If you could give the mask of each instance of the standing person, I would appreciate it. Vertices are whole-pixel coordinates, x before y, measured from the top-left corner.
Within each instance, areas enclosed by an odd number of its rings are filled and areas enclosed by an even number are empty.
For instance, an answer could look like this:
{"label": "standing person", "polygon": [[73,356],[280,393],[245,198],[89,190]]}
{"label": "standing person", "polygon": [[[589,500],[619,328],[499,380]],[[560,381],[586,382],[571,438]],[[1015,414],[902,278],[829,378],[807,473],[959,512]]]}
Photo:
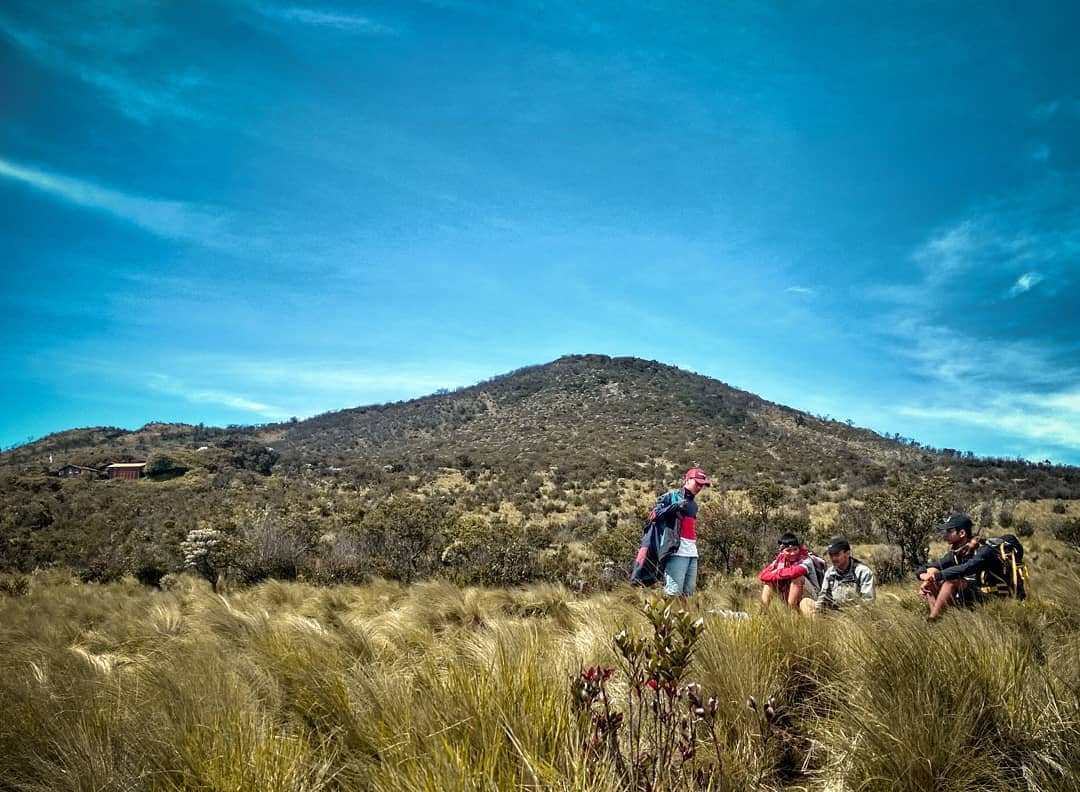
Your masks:
{"label": "standing person", "polygon": [[640,585],[649,585],[663,577],[665,595],[689,597],[695,592],[698,567],[698,552],[696,544],[696,523],[698,507],[694,497],[703,489],[712,483],[701,468],[692,468],[685,473],[682,487],[669,491],[659,498],[649,516],[631,576],[631,582]]}
{"label": "standing person", "polygon": [[972,521],[967,514],[954,513],[937,529],[951,548],[938,560],[920,570],[920,594],[929,603],[929,618],[936,621],[948,605],[975,605],[995,596],[1024,597],[1023,549],[1016,537],[1010,534],[996,539],[981,540],[973,537]]}
{"label": "standing person", "polygon": [[787,606],[806,615],[812,615],[815,607],[814,600],[819,590],[820,582],[819,570],[808,549],[795,534],[789,532],[780,536],[778,543],[778,555],[759,574],[758,578],[763,584],[761,599],[763,607],[768,607],[778,595]]}
{"label": "standing person", "polygon": [[827,551],[831,565],[825,574],[816,599],[817,608],[836,608],[851,604],[874,601],[875,596],[875,581],[873,571],[866,565],[851,555],[851,546],[844,536],[835,536],[830,541]]}

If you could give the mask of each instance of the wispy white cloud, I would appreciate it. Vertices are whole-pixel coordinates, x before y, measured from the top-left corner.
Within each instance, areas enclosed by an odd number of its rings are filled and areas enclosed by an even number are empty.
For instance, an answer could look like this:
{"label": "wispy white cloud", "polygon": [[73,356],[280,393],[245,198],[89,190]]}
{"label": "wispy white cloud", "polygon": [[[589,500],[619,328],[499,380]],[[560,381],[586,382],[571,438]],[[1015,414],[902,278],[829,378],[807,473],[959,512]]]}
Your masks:
{"label": "wispy white cloud", "polygon": [[9,179],[67,204],[106,214],[129,223],[161,238],[194,244],[240,257],[257,260],[261,265],[280,264],[295,271],[297,267],[325,268],[340,260],[356,249],[357,240],[364,237],[334,236],[298,231],[289,225],[287,216],[281,210],[265,209],[257,214],[238,209],[145,196],[116,189],[88,180],[16,162],[0,157],[0,180]]}
{"label": "wispy white cloud", "polygon": [[1038,104],[1031,112],[1031,117],[1037,121],[1046,121],[1052,119],[1058,113],[1061,108],[1062,104],[1061,100],[1051,100]]}
{"label": "wispy white cloud", "polygon": [[988,244],[985,232],[977,219],[968,219],[935,232],[912,252],[910,258],[916,269],[917,277],[913,282],[873,286],[867,290],[867,296],[914,310],[924,310],[950,282],[972,268],[979,259]]}
{"label": "wispy white cloud", "polygon": [[[1045,450],[1051,444],[1070,449],[1080,448],[1080,396],[1071,388],[1080,378],[1080,347],[1033,335],[1002,337],[1000,322],[993,327],[971,321],[985,306],[978,298],[1000,301],[1000,312],[1008,311],[1016,327],[1024,328],[1020,312],[1027,309],[1022,303],[1010,304],[1002,301],[1025,294],[1040,285],[1049,300],[1066,293],[1075,276],[1073,263],[1080,248],[1080,214],[1075,207],[1073,186],[1057,177],[1051,177],[1020,195],[983,204],[967,217],[936,232],[914,250],[910,258],[916,269],[912,281],[873,290],[872,296],[886,304],[877,328],[890,341],[893,352],[922,383],[922,399],[896,406],[896,415],[959,425],[977,426],[1017,440],[1017,447]],[[1058,108],[1046,108],[1045,113],[1058,113]]]}
{"label": "wispy white cloud", "polygon": [[1074,413],[1080,418],[1080,390],[1073,390],[1059,393],[1048,396],[1040,396],[1035,398],[1036,403],[1047,408],[1059,410]]}
{"label": "wispy white cloud", "polygon": [[1020,276],[1009,290],[1009,296],[1014,297],[1029,291],[1040,282],[1044,280],[1044,276],[1036,272],[1027,272]]}
{"label": "wispy white cloud", "polygon": [[785,289],[785,292],[807,296],[811,296],[815,294],[815,290],[811,288],[799,286],[792,286]]}
{"label": "wispy white cloud", "polygon": [[0,177],[14,181],[67,203],[109,214],[134,224],[161,237],[194,241],[214,247],[225,247],[232,243],[226,231],[224,214],[205,207],[184,202],[149,198],[111,189],[91,182],[30,167],[0,158]]}
{"label": "wispy white cloud", "polygon": [[1080,449],[1080,417],[1077,410],[1061,409],[1061,399],[1080,407],[1080,396],[1074,393],[1065,393],[1050,397],[1034,394],[1023,394],[997,398],[970,407],[903,405],[896,410],[899,414],[919,418],[955,422],[981,427],[1042,443],[1049,443],[1071,449]]}
{"label": "wispy white cloud", "polygon": [[342,359],[315,359],[293,360],[286,359],[256,360],[221,358],[214,362],[213,368],[231,381],[244,383],[253,391],[278,390],[310,400],[342,407],[373,397],[382,398],[425,395],[442,388],[454,388],[470,384],[490,375],[490,370],[476,367],[442,367],[433,370],[430,366],[397,366],[388,364],[361,367]]}
{"label": "wispy white cloud", "polygon": [[145,379],[145,384],[153,390],[182,398],[193,403],[202,403],[215,404],[250,413],[274,420],[280,420],[288,416],[288,412],[280,408],[231,392],[194,386],[167,375],[154,374]]}
{"label": "wispy white cloud", "polygon": [[895,351],[900,356],[912,362],[916,374],[948,389],[977,390],[985,392],[986,387],[997,389],[1014,387],[1019,389],[1040,388],[1052,390],[1066,386],[1080,374],[1076,366],[1062,366],[1054,350],[1030,340],[1017,339],[1005,341],[980,338],[922,318],[923,317],[895,317],[888,329],[889,334],[900,342]]}
{"label": "wispy white cloud", "polygon": [[107,6],[91,11],[86,3],[75,5],[57,19],[49,19],[46,26],[36,29],[18,24],[0,14],[0,34],[44,67],[72,77],[98,90],[112,101],[120,112],[133,121],[147,123],[157,117],[168,116],[195,119],[203,117],[188,101],[192,91],[204,83],[204,78],[189,66],[175,73],[154,74],[144,68],[128,65],[127,59],[149,47],[157,29],[151,19],[134,14],[131,8],[111,13]]}
{"label": "wispy white cloud", "polygon": [[[154,361],[143,367],[136,362],[118,362],[98,348],[46,352],[35,357],[43,376],[69,388],[73,382],[92,383],[94,388],[107,388],[111,394],[138,392],[168,395],[193,404],[217,405],[252,415],[252,420],[283,420],[292,416],[304,417],[355,406],[420,397],[444,388],[452,389],[473,384],[493,375],[491,369],[470,364],[399,364],[389,360],[363,366],[343,357],[318,359],[281,357],[251,358],[224,353],[159,350]],[[181,414],[176,420],[189,420]]]}
{"label": "wispy white cloud", "polygon": [[168,361],[170,374],[152,373],[143,375],[128,369],[116,373],[139,386],[181,397],[190,402],[218,404],[275,420],[293,416],[308,416],[348,407],[427,395],[444,388],[451,389],[472,384],[490,375],[490,370],[471,366],[457,367],[403,366],[384,363],[376,366],[361,366],[344,359],[249,359],[225,355],[200,355],[196,357],[174,356]]}
{"label": "wispy white cloud", "polygon": [[[1063,364],[1049,347],[1025,340],[991,341],[970,336],[949,328],[911,319],[897,327],[898,334],[906,340],[900,352],[914,362],[917,371],[928,380],[924,401],[899,405],[895,411],[898,415],[979,427],[1022,439],[1028,443],[1053,444],[1063,448],[1080,449],[1080,392],[1072,385],[1080,376],[1080,368]],[[1041,449],[1024,454],[1029,458],[1040,459],[1054,456]]]}
{"label": "wispy white cloud", "polygon": [[353,237],[338,238],[298,231],[289,227],[281,210],[265,209],[258,214],[242,210],[195,202],[171,200],[123,191],[92,181],[0,158],[0,180],[9,179],[64,203],[109,215],[165,239],[194,244],[240,257],[257,260],[262,265],[281,264],[295,271],[297,267],[327,267],[354,249],[357,243]]}
{"label": "wispy white cloud", "polygon": [[281,409],[237,395],[213,390],[194,390],[180,393],[191,402],[203,402],[219,404],[236,409],[255,413],[270,418],[280,419],[286,416],[286,412]]}
{"label": "wispy white cloud", "polygon": [[923,269],[927,280],[933,285],[947,277],[964,270],[969,266],[971,256],[984,245],[976,221],[968,219],[934,235],[914,252],[913,258]]}
{"label": "wispy white cloud", "polygon": [[918,282],[891,291],[883,290],[874,296],[891,296],[904,295],[923,305],[948,297],[960,279],[974,275],[1011,275],[1019,279],[1038,265],[1042,279],[1049,273],[1072,270],[1080,247],[1080,211],[1075,202],[1075,184],[1060,176],[1050,175],[1038,185],[1016,196],[987,203],[967,217],[935,233],[914,251],[911,258],[918,268]]}
{"label": "wispy white cloud", "polygon": [[295,23],[334,30],[339,32],[372,35],[393,35],[397,33],[396,29],[364,16],[299,6],[281,7],[264,5],[259,7],[259,11],[268,17]]}
{"label": "wispy white cloud", "polygon": [[1050,122],[1063,116],[1073,116],[1080,115],[1080,98],[1064,96],[1035,105],[1031,112],[1031,117],[1034,121],[1042,123]]}

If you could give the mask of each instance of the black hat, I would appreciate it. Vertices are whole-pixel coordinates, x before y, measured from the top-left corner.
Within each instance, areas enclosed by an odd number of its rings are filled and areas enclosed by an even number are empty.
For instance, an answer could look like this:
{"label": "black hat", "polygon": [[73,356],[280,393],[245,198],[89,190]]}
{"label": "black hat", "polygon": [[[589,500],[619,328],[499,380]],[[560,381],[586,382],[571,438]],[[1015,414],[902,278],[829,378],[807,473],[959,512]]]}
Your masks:
{"label": "black hat", "polygon": [[833,553],[842,551],[846,551],[850,552],[851,548],[850,544],[844,536],[835,536],[831,538],[827,547],[827,553]]}
{"label": "black hat", "polygon": [[797,547],[801,546],[801,542],[794,533],[788,532],[780,536],[777,543],[779,547]]}
{"label": "black hat", "polygon": [[973,529],[973,524],[971,519],[967,514],[961,513],[954,513],[943,523],[937,527],[937,532],[943,535],[954,530],[958,531],[965,530],[971,536]]}

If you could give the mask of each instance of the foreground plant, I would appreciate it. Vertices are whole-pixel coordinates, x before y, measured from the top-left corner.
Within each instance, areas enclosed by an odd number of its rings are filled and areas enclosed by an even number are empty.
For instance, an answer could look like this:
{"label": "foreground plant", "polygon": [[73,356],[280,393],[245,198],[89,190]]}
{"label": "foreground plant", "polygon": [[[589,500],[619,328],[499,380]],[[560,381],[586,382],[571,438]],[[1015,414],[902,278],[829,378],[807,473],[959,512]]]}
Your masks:
{"label": "foreground plant", "polygon": [[705,696],[699,684],[686,681],[695,648],[704,630],[704,621],[669,603],[653,599],[642,609],[652,628],[651,637],[622,630],[614,638],[626,687],[625,702],[621,711],[615,708],[610,685],[617,669],[597,666],[584,669],[572,684],[573,698],[587,724],[583,749],[589,761],[611,760],[629,790],[651,791],[714,788],[725,776],[723,753],[717,726],[718,700]]}

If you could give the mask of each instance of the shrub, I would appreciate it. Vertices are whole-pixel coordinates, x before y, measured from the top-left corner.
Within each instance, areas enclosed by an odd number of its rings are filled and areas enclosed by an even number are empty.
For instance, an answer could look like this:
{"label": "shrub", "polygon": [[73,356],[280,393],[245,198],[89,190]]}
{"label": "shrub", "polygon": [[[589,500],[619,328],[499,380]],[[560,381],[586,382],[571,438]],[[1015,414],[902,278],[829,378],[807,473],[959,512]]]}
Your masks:
{"label": "shrub", "polygon": [[1060,521],[1052,527],[1053,535],[1059,540],[1075,548],[1080,549],[1080,517]]}
{"label": "shrub", "polygon": [[446,574],[457,583],[465,585],[513,586],[532,581],[540,576],[542,569],[538,547],[530,543],[522,530],[512,528],[498,518],[489,522],[479,517],[466,517],[457,521],[450,534],[450,543],[442,550],[441,558]]}
{"label": "shrub", "polygon": [[887,545],[877,545],[867,550],[860,559],[869,566],[874,573],[876,583],[880,585],[898,582],[904,582],[907,578],[907,572],[902,562],[901,554],[898,547]]}
{"label": "shrub", "polygon": [[563,535],[572,539],[589,540],[596,536],[600,531],[604,523],[600,517],[594,514],[586,512],[579,512],[566,521],[561,527]]}
{"label": "shrub", "polygon": [[181,463],[172,457],[164,454],[156,454],[148,461],[143,473],[149,477],[158,480],[174,478],[184,474],[189,470],[189,467]]}
{"label": "shrub", "polygon": [[757,524],[758,531],[762,534],[769,532],[769,523],[771,515],[782,504],[784,491],[779,485],[772,481],[762,480],[749,489],[748,495]]}
{"label": "shrub", "polygon": [[281,517],[267,508],[251,517],[251,521],[243,530],[240,556],[237,561],[247,582],[255,582],[268,578],[290,580],[295,578],[303,562],[306,549],[303,542],[284,523]]}
{"label": "shrub", "polygon": [[1019,518],[1015,520],[1013,527],[1013,532],[1019,537],[1024,538],[1032,536],[1034,533],[1034,525],[1031,520],[1024,518]]}
{"label": "shrub", "polygon": [[838,509],[837,519],[834,528],[836,533],[843,534],[851,543],[875,543],[881,540],[882,536],[875,528],[872,514],[867,507],[843,502]]}
{"label": "shrub", "polygon": [[11,597],[22,597],[29,594],[31,587],[30,578],[26,575],[18,573],[11,574],[0,574],[0,595]]}
{"label": "shrub", "polygon": [[275,450],[260,443],[241,440],[231,440],[221,443],[222,447],[231,450],[231,457],[230,462],[234,468],[252,471],[265,476],[270,475],[274,466],[278,461],[280,456]]}
{"label": "shrub", "polygon": [[809,516],[806,512],[780,512],[771,520],[769,536],[765,537],[769,551],[766,555],[770,554],[774,546],[773,542],[780,535],[787,532],[793,533],[805,542],[809,543],[813,541]]}
{"label": "shrub", "polygon": [[136,580],[144,585],[155,587],[160,587],[160,581],[167,573],[166,568],[152,562],[137,565],[132,573]]}
{"label": "shrub", "polygon": [[[571,696],[586,724],[582,749],[586,762],[611,761],[624,776],[630,789],[678,789],[688,782],[703,780],[696,754],[699,730],[708,732],[719,759],[719,740],[713,724],[718,705],[715,697],[703,702],[700,685],[684,685],[696,645],[704,628],[703,620],[658,599],[647,604],[643,610],[652,627],[651,636],[620,631],[614,639],[628,691],[625,704],[615,701],[608,685],[616,669],[597,666],[583,669],[571,685]],[[711,767],[716,774],[722,771],[722,762]]]}
{"label": "shrub", "polygon": [[179,575],[172,573],[167,573],[159,578],[158,585],[162,591],[180,591],[184,585]]}
{"label": "shrub", "polygon": [[430,577],[441,568],[440,558],[450,536],[454,534],[457,517],[443,502],[435,499],[421,499],[409,496],[398,496],[384,501],[364,516],[357,532],[358,539],[364,546],[371,560],[371,566],[374,573],[386,578],[406,582]]}
{"label": "shrub", "polygon": [[591,552],[599,561],[613,564],[618,569],[624,569],[629,576],[630,564],[640,545],[642,536],[642,526],[640,522],[629,519],[618,520],[614,526],[609,526],[595,537],[588,545]]}
{"label": "shrub", "polygon": [[700,526],[698,542],[702,572],[714,570],[731,573],[739,562],[751,559],[756,561],[759,554],[757,546],[758,534],[752,514],[739,508],[727,492],[720,497],[713,497],[702,502],[698,516]]}
{"label": "shrub", "polygon": [[120,580],[127,572],[126,566],[116,553],[107,548],[102,551],[77,568],[77,574],[80,580],[85,583],[110,583]]}
{"label": "shrub", "polygon": [[926,561],[928,552],[929,538],[933,527],[943,519],[952,505],[952,486],[950,481],[942,476],[925,479],[899,479],[891,487],[869,497],[867,506],[885,537],[901,550],[901,566],[907,571]]}
{"label": "shrub", "polygon": [[169,570],[178,567],[174,549],[165,547],[162,543],[146,537],[130,537],[125,544],[125,552],[127,556],[125,563],[126,573],[133,575],[141,584],[156,587],[160,585],[160,580]]}
{"label": "shrub", "polygon": [[369,554],[363,544],[353,536],[342,534],[327,536],[320,544],[316,552],[308,555],[302,573],[303,578],[320,585],[355,584],[364,582],[368,577],[370,562]]}
{"label": "shrub", "polygon": [[223,576],[231,569],[240,567],[241,549],[236,539],[216,529],[201,527],[189,531],[181,546],[184,567],[193,569],[196,573],[211,583],[216,591]]}

